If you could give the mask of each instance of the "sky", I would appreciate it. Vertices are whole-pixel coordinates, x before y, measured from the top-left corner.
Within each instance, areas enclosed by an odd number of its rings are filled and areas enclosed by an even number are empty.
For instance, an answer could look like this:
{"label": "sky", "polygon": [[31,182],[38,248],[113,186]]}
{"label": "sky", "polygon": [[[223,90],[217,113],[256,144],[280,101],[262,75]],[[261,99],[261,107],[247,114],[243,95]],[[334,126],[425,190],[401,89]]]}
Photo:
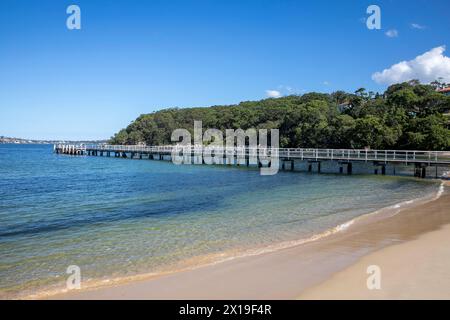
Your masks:
{"label": "sky", "polygon": [[[219,105],[313,91],[330,92],[341,90],[352,92],[361,87],[374,91],[383,91],[389,84],[414,78],[427,82],[439,75],[450,83],[450,9],[448,1],[428,0],[365,1],[361,0],[328,1],[258,0],[200,0],[196,1],[156,0],[149,1],[129,0],[102,1],[98,0],[1,0],[0,5],[0,135],[36,139],[107,139],[140,115],[165,108]],[[81,11],[81,29],[67,29],[67,6],[78,5]],[[370,15],[366,13],[367,6],[377,4],[381,11],[381,29],[368,29],[366,22]]]}

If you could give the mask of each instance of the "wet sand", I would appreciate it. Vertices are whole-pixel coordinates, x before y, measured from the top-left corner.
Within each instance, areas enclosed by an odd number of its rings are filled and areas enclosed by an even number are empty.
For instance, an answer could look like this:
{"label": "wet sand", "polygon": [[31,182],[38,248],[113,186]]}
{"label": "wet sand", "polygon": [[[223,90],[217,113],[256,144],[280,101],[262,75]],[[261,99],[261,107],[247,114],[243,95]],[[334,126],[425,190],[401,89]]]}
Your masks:
{"label": "wet sand", "polygon": [[[356,298],[408,298],[425,297],[448,298],[450,271],[450,256],[448,246],[450,238],[450,227],[445,225],[450,224],[450,195],[446,191],[439,199],[412,206],[396,212],[391,210],[357,219],[347,229],[316,241],[260,255],[240,258],[216,264],[139,281],[91,290],[75,290],[67,293],[49,297],[53,299],[237,299]],[[366,287],[367,265],[378,264],[382,271],[382,290],[375,294]],[[419,277],[420,281],[413,282],[410,277]],[[406,285],[409,290],[397,290]],[[408,265],[414,267],[405,272]]]}

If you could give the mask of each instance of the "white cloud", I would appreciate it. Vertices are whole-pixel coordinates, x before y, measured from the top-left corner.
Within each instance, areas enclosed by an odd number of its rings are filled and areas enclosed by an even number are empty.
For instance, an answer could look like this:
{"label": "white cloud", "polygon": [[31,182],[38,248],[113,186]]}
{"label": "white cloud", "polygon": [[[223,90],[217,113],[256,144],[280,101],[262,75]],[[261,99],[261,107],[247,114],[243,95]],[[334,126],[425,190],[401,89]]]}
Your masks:
{"label": "white cloud", "polygon": [[266,90],[266,94],[268,97],[277,98],[282,96],[300,94],[301,92],[305,92],[306,90],[293,87],[294,86],[286,85],[278,85],[276,89],[270,90]]}
{"label": "white cloud", "polygon": [[417,29],[421,30],[426,28],[426,26],[415,23],[411,23],[411,28],[416,29]]}
{"label": "white cloud", "polygon": [[327,81],[325,81],[324,80],[323,85],[327,86],[331,84]]}
{"label": "white cloud", "polygon": [[414,79],[418,79],[423,83],[428,83],[442,77],[445,82],[450,81],[450,58],[444,55],[445,46],[439,46],[428,51],[423,54],[418,56],[412,60],[406,61],[402,61],[393,65],[389,68],[385,69],[381,72],[377,72],[372,75],[373,80],[380,84],[390,84],[402,82]]}
{"label": "white cloud", "polygon": [[274,90],[266,90],[266,93],[267,97],[272,98],[276,98],[281,97],[281,95],[280,91]]}
{"label": "white cloud", "polygon": [[387,36],[391,38],[398,37],[398,31],[395,29],[391,29],[389,30],[384,34]]}

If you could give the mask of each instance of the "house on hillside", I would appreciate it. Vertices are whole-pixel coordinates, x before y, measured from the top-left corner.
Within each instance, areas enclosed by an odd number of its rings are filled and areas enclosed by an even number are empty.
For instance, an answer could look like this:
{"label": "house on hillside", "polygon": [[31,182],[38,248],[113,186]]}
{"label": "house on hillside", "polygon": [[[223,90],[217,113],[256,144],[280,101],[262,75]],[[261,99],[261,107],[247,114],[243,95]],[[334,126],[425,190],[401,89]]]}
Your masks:
{"label": "house on hillside", "polygon": [[338,109],[340,113],[341,111],[341,113],[350,108],[351,108],[351,105],[349,101],[345,101],[345,102],[338,104]]}
{"label": "house on hillside", "polygon": [[[450,96],[450,86],[446,86],[448,87],[441,88],[437,88],[436,91],[442,93],[447,96]],[[448,109],[444,111],[443,115],[447,117],[448,121],[448,125],[450,126],[450,109]]]}
{"label": "house on hillside", "polygon": [[443,88],[439,88],[435,91],[437,91],[444,94],[444,95],[449,96],[450,96],[450,86]]}

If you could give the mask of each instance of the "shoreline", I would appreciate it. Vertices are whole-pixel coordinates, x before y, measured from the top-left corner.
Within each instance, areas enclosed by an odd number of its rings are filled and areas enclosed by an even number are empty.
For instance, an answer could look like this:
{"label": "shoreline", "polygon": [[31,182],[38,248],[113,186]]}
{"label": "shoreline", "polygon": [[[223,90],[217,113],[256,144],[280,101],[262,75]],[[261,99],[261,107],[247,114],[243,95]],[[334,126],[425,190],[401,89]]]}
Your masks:
{"label": "shoreline", "polygon": [[[347,268],[338,272],[321,283],[306,290],[296,298],[302,300],[315,300],[319,299],[332,300],[340,299],[349,300],[369,300],[388,299],[392,300],[405,299],[421,299],[446,300],[450,299],[450,250],[447,246],[450,241],[450,194],[446,193],[440,208],[438,200],[431,204],[431,215],[441,215],[443,224],[439,225],[433,230],[421,234],[408,241],[388,246],[364,256]],[[380,288],[369,290],[367,286],[368,271],[366,267],[376,265],[379,269]],[[444,188],[450,186],[450,181],[443,181]]]}
{"label": "shoreline", "polygon": [[[407,299],[414,300],[419,299],[446,300],[450,299],[450,250],[446,246],[450,240],[450,223],[435,230],[421,235],[416,239],[384,248],[365,256],[349,267],[335,274],[331,277],[318,285],[304,291],[297,299],[302,300],[377,300],[382,299],[394,300]],[[367,289],[368,266],[378,266],[380,273],[380,287],[376,289]]]}
{"label": "shoreline", "polygon": [[394,215],[405,208],[432,201],[442,193],[444,181],[440,180],[434,180],[441,183],[434,191],[420,197],[391,204],[388,206],[364,213],[354,217],[349,220],[343,220],[338,224],[311,234],[305,237],[277,242],[267,245],[256,247],[233,249],[190,258],[157,270],[133,275],[117,276],[109,278],[82,279],[82,289],[70,292],[63,285],[65,282],[55,285],[44,287],[34,291],[27,290],[9,295],[5,294],[1,297],[4,299],[17,299],[21,300],[36,299],[50,299],[68,294],[107,289],[116,286],[122,286],[133,283],[153,280],[161,277],[195,270],[201,268],[218,265],[236,260],[248,258],[274,253],[314,242],[320,242],[325,238],[333,236],[335,233],[339,233],[350,227],[353,228],[354,224],[369,223],[375,219],[382,219],[388,216]]}
{"label": "shoreline", "polygon": [[[404,218],[406,213],[445,199],[450,203],[450,195],[444,194],[436,200],[443,191],[443,185],[448,183],[442,182],[440,190],[433,198],[418,201],[410,206],[411,201],[406,201],[407,207],[401,208],[395,212],[391,211],[384,215],[369,213],[333,228],[337,231],[315,239],[272,251],[242,257],[237,257],[196,267],[191,269],[144,277],[123,283],[111,283],[104,286],[32,298],[57,299],[293,299],[298,297],[306,290],[319,285],[337,273],[355,264],[361,258],[395,243],[404,242],[443,225],[445,221],[435,221],[425,228],[405,233],[403,239],[397,239],[390,234],[376,237],[371,229],[392,219]],[[283,269],[283,274],[274,277],[270,269]],[[246,283],[243,279],[248,279],[246,287],[240,288]],[[275,289],[276,292],[260,292]],[[303,270],[302,276],[298,274],[298,270]],[[365,240],[360,234],[368,235]],[[206,284],[204,279],[210,279]],[[283,290],[288,285],[288,290]],[[397,209],[399,205],[392,207]]]}

